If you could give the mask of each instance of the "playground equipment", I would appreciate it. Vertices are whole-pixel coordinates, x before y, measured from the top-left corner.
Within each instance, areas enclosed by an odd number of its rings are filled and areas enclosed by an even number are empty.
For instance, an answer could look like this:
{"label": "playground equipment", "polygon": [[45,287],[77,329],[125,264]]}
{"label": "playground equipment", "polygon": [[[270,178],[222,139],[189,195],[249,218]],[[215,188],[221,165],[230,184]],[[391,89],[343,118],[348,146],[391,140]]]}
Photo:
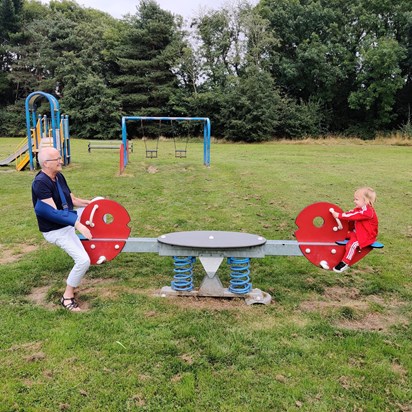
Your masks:
{"label": "playground equipment", "polygon": [[[32,93],[27,97],[25,102],[26,116],[27,140],[29,155],[26,161],[30,161],[30,169],[34,170],[34,156],[43,146],[51,146],[59,150],[65,165],[69,164],[71,159],[70,150],[70,141],[68,116],[61,116],[59,104],[55,97],[45,92],[37,91]],[[50,106],[50,117],[37,115],[38,102],[43,99],[47,99]],[[20,163],[25,162],[23,158]]]}
{"label": "playground equipment", "polygon": [[[84,210],[81,217],[81,222],[90,228],[93,237],[91,241],[81,237],[82,243],[90,257],[92,264],[99,264],[113,259],[121,252],[157,253],[161,256],[172,256],[174,261],[174,277],[170,286],[162,287],[159,296],[207,296],[231,298],[244,297],[247,304],[260,303],[268,304],[271,300],[270,295],[252,287],[250,276],[250,258],[262,258],[266,256],[304,256],[316,266],[331,270],[342,258],[345,252],[344,241],[348,231],[348,222],[338,224],[329,211],[331,207],[340,212],[340,207],[327,202],[321,202],[310,205],[301,211],[295,221],[298,227],[295,233],[297,241],[283,240],[267,240],[260,235],[234,232],[210,231],[177,232],[162,235],[157,238],[129,238],[130,230],[130,216],[124,207],[112,200],[101,199],[92,202]],[[231,270],[230,287],[224,288],[216,272],[226,257]],[[199,288],[195,290],[193,279],[193,266],[198,256],[206,273]],[[360,260],[374,248],[382,248],[383,244],[377,242],[359,251],[353,262]],[[108,224],[108,214],[111,218]]]}
{"label": "playground equipment", "polygon": [[[0,166],[5,166],[15,161],[17,170],[21,172],[29,163],[31,171],[35,169],[35,157],[41,148],[47,146],[51,146],[59,150],[65,165],[69,164],[71,159],[70,150],[69,119],[67,115],[60,115],[59,103],[55,97],[45,92],[37,91],[32,93],[27,97],[25,102],[27,137],[20,142],[13,153],[6,158],[0,161]],[[38,115],[36,111],[38,106],[39,101],[44,99],[48,100],[50,107],[50,117]]]}
{"label": "playground equipment", "polygon": [[[210,150],[211,130],[211,126],[209,118],[195,117],[157,117],[135,116],[124,116],[122,119],[122,138],[124,146],[126,149],[127,135],[127,122],[134,121],[140,121],[140,127],[143,128],[143,121],[154,122],[159,122],[159,126],[164,122],[195,122],[203,124],[203,139],[204,143],[203,148],[203,164],[206,166],[210,166]],[[151,158],[157,158],[158,154],[159,139],[160,135],[157,138],[155,147],[149,147],[148,141],[144,138],[146,157]],[[175,157],[186,157],[187,151],[187,146],[183,149],[177,149],[175,136],[173,136],[175,144]],[[125,152],[124,157],[124,167],[127,167],[127,156]]]}
{"label": "playground equipment", "polygon": [[21,160],[17,161],[16,160],[16,159],[20,159],[26,153],[28,149],[28,144],[26,139],[23,140],[23,141],[19,143],[14,152],[5,158],[1,160],[0,161],[0,166],[7,166],[14,161],[16,161],[16,168],[18,170],[22,170],[24,166],[26,166],[28,162],[28,154],[26,159],[22,161]]}

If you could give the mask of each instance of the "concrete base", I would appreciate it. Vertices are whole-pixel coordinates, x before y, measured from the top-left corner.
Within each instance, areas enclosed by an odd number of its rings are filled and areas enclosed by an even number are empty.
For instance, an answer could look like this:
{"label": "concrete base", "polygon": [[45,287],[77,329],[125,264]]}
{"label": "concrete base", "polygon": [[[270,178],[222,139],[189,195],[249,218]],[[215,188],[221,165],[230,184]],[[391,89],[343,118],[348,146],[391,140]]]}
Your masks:
{"label": "concrete base", "polygon": [[272,299],[268,293],[264,292],[259,289],[252,289],[251,292],[244,294],[237,294],[230,292],[227,288],[223,289],[223,288],[216,294],[207,293],[203,293],[199,290],[194,290],[189,292],[185,291],[177,291],[173,290],[170,286],[164,286],[161,290],[156,292],[154,296],[165,297],[189,296],[196,297],[207,297],[230,298],[244,298],[247,305],[258,304],[270,304]]}

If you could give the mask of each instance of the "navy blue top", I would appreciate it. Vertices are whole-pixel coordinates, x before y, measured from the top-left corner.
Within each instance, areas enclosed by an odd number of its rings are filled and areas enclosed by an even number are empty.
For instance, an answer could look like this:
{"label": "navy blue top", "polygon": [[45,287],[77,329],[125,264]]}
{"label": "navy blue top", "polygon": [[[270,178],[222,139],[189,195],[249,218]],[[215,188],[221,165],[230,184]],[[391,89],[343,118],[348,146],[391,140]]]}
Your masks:
{"label": "navy blue top", "polygon": [[[35,206],[38,200],[44,200],[42,199],[52,198],[58,210],[63,210],[62,203],[57,186],[56,182],[51,179],[48,175],[40,171],[36,176],[32,184],[32,198],[33,206]],[[36,215],[38,223],[39,229],[42,232],[47,232],[65,227],[65,225],[58,224]],[[61,173],[57,173],[56,178],[57,178],[65,196],[67,204],[69,210],[73,210],[73,205],[70,193],[71,193],[65,178]]]}

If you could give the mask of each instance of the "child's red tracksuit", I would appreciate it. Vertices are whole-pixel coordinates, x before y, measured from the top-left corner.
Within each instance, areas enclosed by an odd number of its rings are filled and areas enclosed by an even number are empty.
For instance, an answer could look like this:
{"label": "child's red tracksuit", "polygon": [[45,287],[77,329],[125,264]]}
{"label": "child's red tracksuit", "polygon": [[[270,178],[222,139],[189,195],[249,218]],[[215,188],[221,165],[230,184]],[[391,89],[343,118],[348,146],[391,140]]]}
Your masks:
{"label": "child's red tracksuit", "polygon": [[357,248],[361,249],[375,242],[378,234],[378,218],[373,207],[369,205],[366,205],[361,208],[358,207],[347,212],[339,213],[338,219],[349,221],[352,228],[350,226],[350,237],[348,242],[346,245],[346,249],[345,254],[342,260],[345,263],[349,265],[355,253]]}

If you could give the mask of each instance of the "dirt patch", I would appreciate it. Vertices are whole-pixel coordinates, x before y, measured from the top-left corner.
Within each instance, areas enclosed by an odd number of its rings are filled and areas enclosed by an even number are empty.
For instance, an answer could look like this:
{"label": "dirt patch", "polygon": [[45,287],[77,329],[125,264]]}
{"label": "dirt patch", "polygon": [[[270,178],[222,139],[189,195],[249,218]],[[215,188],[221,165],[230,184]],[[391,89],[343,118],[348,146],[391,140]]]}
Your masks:
{"label": "dirt patch", "polygon": [[[94,297],[102,297],[106,299],[113,299],[117,297],[121,288],[115,286],[116,279],[103,279],[100,278],[96,279],[84,279],[80,288],[75,291],[75,295],[78,300],[79,306],[83,311],[89,310],[90,306],[89,302],[85,300],[82,300],[82,296],[91,295]],[[42,286],[33,289],[27,297],[28,300],[34,304],[38,305],[50,310],[55,310],[61,307],[59,302],[60,296],[52,301],[48,300],[48,294],[51,287],[49,286]]]}
{"label": "dirt patch", "polygon": [[42,342],[36,341],[34,342],[30,342],[19,344],[14,345],[8,349],[8,350],[13,352],[22,350],[23,351],[33,351],[40,352],[40,350],[42,347]]}
{"label": "dirt patch", "polygon": [[154,166],[150,165],[152,166],[150,166],[147,168],[147,172],[150,174],[153,174],[158,173],[159,170]]}
{"label": "dirt patch", "polygon": [[391,368],[393,372],[403,378],[406,377],[407,377],[408,373],[407,369],[403,367],[403,366],[398,363],[394,362],[393,364],[392,362],[392,366]]}
{"label": "dirt patch", "polygon": [[318,300],[302,302],[299,308],[304,311],[317,311],[324,312],[328,309],[347,307],[350,307],[354,309],[365,310],[369,307],[369,303],[365,300],[361,300],[359,290],[355,288],[331,287],[325,289],[323,296]]}
{"label": "dirt patch", "polygon": [[12,263],[17,261],[28,253],[38,250],[38,245],[24,244],[19,245],[12,249],[8,248],[4,245],[0,243],[0,264],[7,264]]}
{"label": "dirt patch", "polygon": [[47,295],[50,288],[49,286],[41,286],[43,287],[38,287],[33,289],[31,293],[27,296],[28,300],[34,304],[44,307],[50,310],[56,309],[57,306],[58,305],[47,301]]}
{"label": "dirt patch", "polygon": [[360,292],[357,288],[331,287],[325,289],[324,294],[318,299],[302,302],[298,308],[305,312],[319,312],[325,315],[332,314],[340,311],[347,314],[335,321],[335,325],[342,328],[356,330],[379,331],[387,331],[391,326],[398,325],[408,325],[408,320],[399,312],[405,303],[398,300],[394,297],[387,299],[376,295],[362,296]]}
{"label": "dirt patch", "polygon": [[[252,305],[248,306],[243,298],[220,298],[206,297],[184,296],[168,296],[161,299],[166,299],[171,304],[176,306],[180,308],[185,308],[203,310],[205,309],[218,311],[223,310],[227,310],[236,309],[236,311],[243,310],[249,310],[253,306],[260,306],[258,305]],[[154,291],[153,295],[159,296],[159,291]]]}
{"label": "dirt patch", "polygon": [[[44,286],[42,287],[34,288],[31,293],[27,296],[28,300],[33,303],[49,310],[56,310],[61,308],[59,298],[57,298],[52,301],[48,300],[48,294],[50,287],[48,286]],[[79,299],[78,303],[80,308],[84,311],[89,310],[89,303]]]}
{"label": "dirt patch", "polygon": [[359,299],[360,295],[360,291],[356,288],[352,287],[352,288],[348,287],[342,288],[344,287],[338,287],[334,286],[336,287],[330,287],[325,289],[324,294],[325,298],[332,300],[340,301],[345,300],[349,300],[347,299],[354,300]]}
{"label": "dirt patch", "polygon": [[87,279],[87,278],[83,280],[80,288],[78,288],[76,295],[80,298],[81,295],[91,294],[91,295],[108,299],[114,299],[118,297],[120,291],[124,291],[126,289],[120,285],[116,285],[116,283],[119,283],[119,280],[111,278],[104,279],[102,278]]}
{"label": "dirt patch", "polygon": [[[97,298],[108,300],[116,300],[124,292],[148,296],[159,296],[159,290],[134,288],[129,286],[125,286],[122,282],[117,279],[109,278],[105,279],[101,278],[96,278],[92,279],[83,279],[81,287],[76,290],[76,295],[81,309],[86,310],[90,309],[90,302]],[[222,298],[204,297],[182,296],[159,298],[164,299],[170,304],[180,308],[185,308],[203,310],[205,309],[218,311],[223,310],[241,310],[245,311],[250,310],[251,306],[260,306],[256,305],[247,306],[243,298]],[[60,308],[59,300],[60,296],[55,298],[51,302],[49,296],[50,285],[38,287],[33,289],[27,298],[32,303],[43,307],[49,310],[55,310]],[[156,316],[156,311],[150,311],[145,314],[148,317]]]}
{"label": "dirt patch", "polygon": [[42,352],[38,352],[27,356],[24,358],[27,362],[35,362],[44,360],[46,357],[46,355]]}
{"label": "dirt patch", "polygon": [[391,327],[397,325],[403,325],[407,326],[408,322],[406,318],[399,314],[395,313],[390,313],[386,314],[380,313],[368,313],[362,318],[358,320],[343,320],[336,322],[337,326],[347,329],[355,330],[378,331],[387,331]]}

